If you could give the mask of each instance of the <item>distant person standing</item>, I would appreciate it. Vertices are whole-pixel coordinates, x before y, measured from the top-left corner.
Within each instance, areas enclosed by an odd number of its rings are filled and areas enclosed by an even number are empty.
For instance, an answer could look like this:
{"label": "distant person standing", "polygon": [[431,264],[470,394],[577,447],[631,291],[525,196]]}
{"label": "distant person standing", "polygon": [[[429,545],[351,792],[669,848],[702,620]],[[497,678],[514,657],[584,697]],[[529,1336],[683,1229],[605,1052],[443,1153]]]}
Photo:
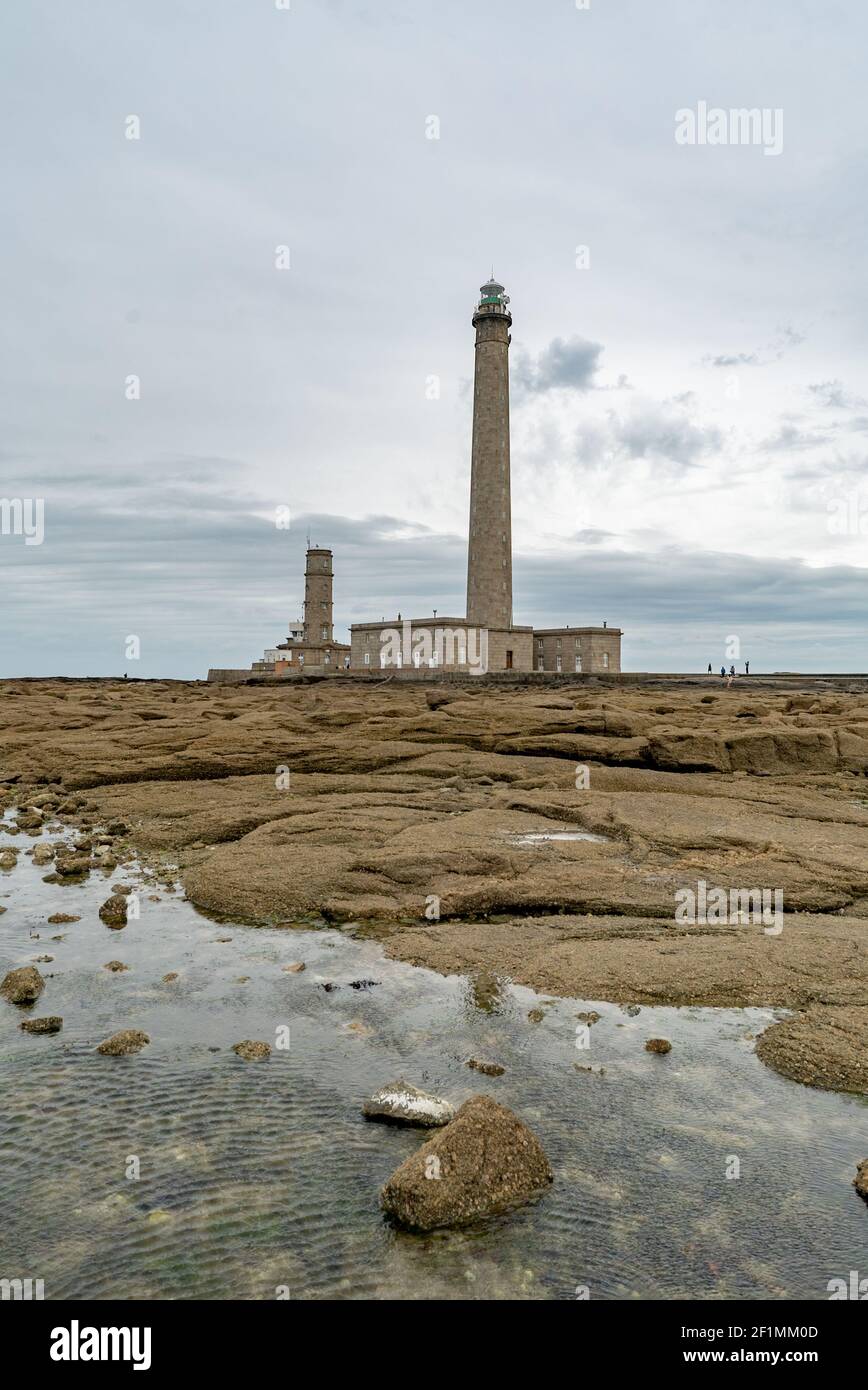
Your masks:
{"label": "distant person standing", "polygon": [[734,678],[736,676],[736,672],[734,664],[732,664],[730,670],[730,676]]}
{"label": "distant person standing", "polygon": [[747,659],[745,662],[745,674],[749,676],[749,662]]}
{"label": "distant person standing", "polygon": [[712,666],[709,662],[707,670],[707,674],[712,674]]}
{"label": "distant person standing", "polygon": [[722,665],[720,669],[720,672],[721,678],[725,678],[726,674],[726,670],[724,665]]}

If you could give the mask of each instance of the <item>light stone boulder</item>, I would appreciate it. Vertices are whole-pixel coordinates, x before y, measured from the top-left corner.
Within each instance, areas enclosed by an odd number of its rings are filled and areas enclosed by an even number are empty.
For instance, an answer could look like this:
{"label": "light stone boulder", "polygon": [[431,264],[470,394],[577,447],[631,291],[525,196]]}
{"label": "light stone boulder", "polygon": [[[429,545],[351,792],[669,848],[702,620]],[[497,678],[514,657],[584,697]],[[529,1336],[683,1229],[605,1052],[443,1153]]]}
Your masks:
{"label": "light stone boulder", "polygon": [[423,1127],[437,1127],[449,1123],[455,1116],[454,1107],[448,1102],[425,1092],[402,1080],[398,1080],[383,1087],[365,1102],[362,1113],[368,1120]]}

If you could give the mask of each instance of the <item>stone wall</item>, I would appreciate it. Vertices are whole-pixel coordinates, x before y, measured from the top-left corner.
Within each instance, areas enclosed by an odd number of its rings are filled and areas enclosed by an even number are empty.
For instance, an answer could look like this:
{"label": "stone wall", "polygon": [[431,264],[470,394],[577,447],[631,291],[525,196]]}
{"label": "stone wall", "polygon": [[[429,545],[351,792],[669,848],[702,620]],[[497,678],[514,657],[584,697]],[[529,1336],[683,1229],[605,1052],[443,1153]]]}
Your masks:
{"label": "stone wall", "polygon": [[620,672],[621,630],[606,628],[566,628],[535,630],[533,634],[533,669],[552,673],[575,674],[616,674]]}

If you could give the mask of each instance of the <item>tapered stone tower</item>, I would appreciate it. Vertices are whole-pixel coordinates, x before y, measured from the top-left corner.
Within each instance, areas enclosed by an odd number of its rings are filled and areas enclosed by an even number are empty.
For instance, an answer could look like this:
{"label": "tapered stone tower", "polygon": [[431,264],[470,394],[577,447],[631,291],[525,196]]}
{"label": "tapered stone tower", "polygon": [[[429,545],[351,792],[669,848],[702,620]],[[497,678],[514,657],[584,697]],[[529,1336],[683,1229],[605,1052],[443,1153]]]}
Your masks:
{"label": "tapered stone tower", "polygon": [[504,287],[493,279],[481,287],[481,296],[472,319],[476,331],[467,596],[467,621],[492,630],[512,628],[512,578],[508,354],[512,319]]}
{"label": "tapered stone tower", "polygon": [[312,647],[333,642],[333,576],[332,553],[330,549],[308,548],[306,558],[304,616],[304,645]]}

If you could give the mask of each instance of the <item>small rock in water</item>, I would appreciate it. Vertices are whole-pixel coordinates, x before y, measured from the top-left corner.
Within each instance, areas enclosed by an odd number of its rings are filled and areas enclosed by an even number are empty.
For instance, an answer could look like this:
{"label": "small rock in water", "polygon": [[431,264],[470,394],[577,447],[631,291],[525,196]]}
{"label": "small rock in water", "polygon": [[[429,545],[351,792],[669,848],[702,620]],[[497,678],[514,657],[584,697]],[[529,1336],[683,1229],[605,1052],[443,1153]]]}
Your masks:
{"label": "small rock in water", "polygon": [[282,971],[289,973],[299,973],[305,970],[307,966],[302,962],[293,962],[283,966]]}
{"label": "small rock in water", "polygon": [[861,1161],[857,1166],[857,1177],[852,1181],[858,1193],[868,1202],[868,1159]]}
{"label": "small rock in water", "polygon": [[55,859],[56,874],[63,878],[81,876],[90,872],[90,858],[88,854],[73,853],[64,856],[58,855]]}
{"label": "small rock in water", "polygon": [[640,1006],[633,1004],[622,1005],[622,1012],[631,1017],[637,1016],[641,1011]]}
{"label": "small rock in water", "polygon": [[113,929],[118,929],[127,926],[127,906],[126,899],[122,896],[115,893],[99,908],[99,917],[106,925]]}
{"label": "small rock in water", "polygon": [[123,1056],[135,1053],[150,1042],[149,1036],[141,1030],[128,1029],[117,1032],[99,1044],[96,1050],[103,1055]]}
{"label": "small rock in water", "polygon": [[231,1047],[234,1053],[246,1061],[257,1061],[267,1059],[271,1053],[271,1046],[263,1041],[244,1040]]}
{"label": "small rock in water", "polygon": [[172,971],[163,976],[162,983],[171,983],[175,981],[179,978],[179,973]]}
{"label": "small rock in water", "polygon": [[645,1046],[645,1050],[651,1053],[660,1054],[665,1054],[671,1051],[672,1044],[668,1040],[659,1038],[653,1038],[646,1041]]}
{"label": "small rock in water", "polygon": [[111,890],[112,894],[126,896],[130,895],[133,891],[132,886],[123,884],[113,884]]}
{"label": "small rock in water", "polygon": [[472,1058],[466,1062],[466,1066],[482,1074],[495,1077],[505,1074],[505,1069],[502,1065],[495,1063],[482,1061],[478,1059]]}
{"label": "small rock in water", "polygon": [[55,1034],[61,1030],[63,1021],[61,1016],[47,1016],[41,1018],[25,1020],[18,1025],[21,1030],[34,1034]]}
{"label": "small rock in water", "polygon": [[411,1229],[424,1230],[460,1225],[498,1213],[534,1195],[554,1180],[551,1168],[538,1139],[513,1112],[481,1094],[463,1103],[453,1120],[409,1157],[390,1177],[380,1193],[381,1205],[393,1218]]}
{"label": "small rock in water", "polygon": [[125,964],[118,960],[111,960],[105,964],[103,968],[111,972],[116,973],[123,971],[126,971],[130,968]]}
{"label": "small rock in water", "polygon": [[36,957],[35,960],[39,963],[49,963],[53,962],[54,958],[53,956],[46,954]]}
{"label": "small rock in water", "polygon": [[44,980],[40,973],[35,966],[26,966],[8,972],[0,985],[0,994],[12,1003],[19,1004],[28,1004],[34,1002],[40,995],[44,988]]}
{"label": "small rock in water", "polygon": [[374,1029],[360,1018],[343,1023],[342,1027],[342,1031],[361,1037],[369,1037],[374,1035]]}
{"label": "small rock in water", "polygon": [[49,924],[61,924],[74,923],[81,920],[80,916],[58,912],[49,916],[47,920]]}
{"label": "small rock in water", "polygon": [[349,987],[358,990],[365,991],[380,984],[380,982],[372,979],[361,979],[349,982]]}
{"label": "small rock in water", "polygon": [[544,1020],[545,1014],[543,1010],[538,1008],[536,1008],[529,1011],[527,1016],[529,1021],[536,1024],[541,1022]]}
{"label": "small rock in water", "polygon": [[592,1011],[583,1011],[576,1014],[576,1018],[590,1026],[591,1026],[601,1018],[601,1015],[596,1011],[590,1010]]}
{"label": "small rock in water", "polygon": [[32,857],[33,864],[37,866],[43,866],[51,861],[54,856],[54,847],[49,843],[45,842],[41,842],[34,846]]}
{"label": "small rock in water", "polygon": [[425,1127],[437,1127],[448,1123],[454,1118],[455,1110],[449,1102],[420,1090],[403,1080],[398,1080],[383,1087],[364,1103],[362,1114],[369,1120]]}
{"label": "small rock in water", "polygon": [[328,981],[321,984],[321,988],[328,993],[333,992],[341,987],[332,982]]}
{"label": "small rock in water", "polygon": [[0,870],[5,871],[10,871],[16,868],[18,849],[5,848],[0,853]]}

